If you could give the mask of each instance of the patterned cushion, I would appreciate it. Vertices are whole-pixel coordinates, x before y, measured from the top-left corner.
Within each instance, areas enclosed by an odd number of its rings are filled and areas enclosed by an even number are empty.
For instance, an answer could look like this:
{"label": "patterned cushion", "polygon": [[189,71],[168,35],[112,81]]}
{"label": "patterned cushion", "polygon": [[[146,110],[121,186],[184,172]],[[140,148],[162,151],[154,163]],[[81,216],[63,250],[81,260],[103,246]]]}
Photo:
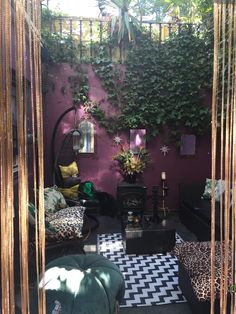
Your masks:
{"label": "patterned cushion", "polygon": [[[211,242],[186,242],[181,244],[177,244],[174,249],[174,254],[178,259],[183,266],[190,278],[192,287],[194,291],[197,298],[201,301],[210,300],[211,296],[211,283],[211,272],[210,267],[211,263],[210,259],[211,253]],[[219,297],[220,289],[220,279],[222,268],[222,263],[220,253],[221,245],[224,245],[219,242],[216,242],[215,247],[215,293],[216,297]],[[230,286],[231,278],[231,244],[230,242],[229,257],[229,272],[230,276],[227,278]]]}
{"label": "patterned cushion", "polygon": [[35,216],[35,208],[34,204],[30,202],[28,205],[29,214],[31,214],[34,218]]}
{"label": "patterned cushion", "polygon": [[206,199],[211,199],[212,187],[212,180],[208,178],[206,178],[205,188],[203,193],[202,197]]}
{"label": "patterned cushion", "polygon": [[[225,188],[225,181],[223,180],[215,180],[215,201],[218,202],[220,201],[220,197],[223,192],[224,194]],[[204,192],[202,197],[205,199],[211,199],[212,195],[212,179],[207,178],[206,180]]]}
{"label": "patterned cushion", "polygon": [[215,200],[216,202],[220,202],[220,198],[221,196],[225,191],[225,181],[223,180],[217,180],[217,183],[215,187]]}
{"label": "patterned cushion", "polygon": [[78,167],[76,162],[75,161],[73,162],[67,166],[65,166],[59,165],[59,166],[61,173],[63,179],[71,177],[75,177],[77,176],[79,172]]}
{"label": "patterned cushion", "polygon": [[34,204],[30,202],[28,205],[28,217],[30,225],[33,225],[31,226],[35,225],[35,209]]}
{"label": "patterned cushion", "polygon": [[63,195],[65,197],[71,199],[78,199],[78,192],[79,184],[78,184],[76,185],[75,185],[69,188],[59,188],[59,190]]}
{"label": "patterned cushion", "polygon": [[60,192],[56,186],[52,187],[49,187],[44,189],[44,199],[45,215],[48,216],[57,211],[63,208],[67,207],[67,205],[64,197],[61,192]]}
{"label": "patterned cushion", "polygon": [[48,235],[47,238],[53,240],[66,240],[78,238],[82,237],[83,218],[84,218],[85,207],[80,206],[76,206],[74,207],[68,207],[61,210],[51,215],[48,219],[48,221],[51,227],[55,229],[55,234]]}

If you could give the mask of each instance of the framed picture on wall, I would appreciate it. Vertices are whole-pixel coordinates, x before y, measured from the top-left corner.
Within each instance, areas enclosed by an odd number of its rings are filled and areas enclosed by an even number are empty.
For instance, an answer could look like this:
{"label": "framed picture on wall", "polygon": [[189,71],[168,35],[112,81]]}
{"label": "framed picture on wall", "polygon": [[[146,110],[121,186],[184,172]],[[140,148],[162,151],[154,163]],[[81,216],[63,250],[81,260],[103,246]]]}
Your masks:
{"label": "framed picture on wall", "polygon": [[130,132],[130,148],[133,153],[137,153],[139,152],[141,148],[146,148],[146,129],[131,129]]}
{"label": "framed picture on wall", "polygon": [[196,153],[196,136],[192,134],[190,135],[186,135],[186,134],[181,136],[180,154],[180,155],[185,156],[194,156]]}

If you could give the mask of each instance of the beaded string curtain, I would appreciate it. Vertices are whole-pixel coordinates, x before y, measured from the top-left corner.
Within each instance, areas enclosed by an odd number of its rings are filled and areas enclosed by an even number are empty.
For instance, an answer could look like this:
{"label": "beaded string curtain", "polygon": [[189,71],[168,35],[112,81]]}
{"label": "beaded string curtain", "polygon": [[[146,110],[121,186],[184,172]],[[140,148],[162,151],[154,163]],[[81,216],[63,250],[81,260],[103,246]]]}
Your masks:
{"label": "beaded string curtain", "polygon": [[[33,196],[37,210],[36,217],[36,254],[37,276],[39,281],[39,274],[44,273],[45,257],[45,236],[43,194],[43,139],[41,85],[41,70],[40,5],[40,0],[0,0],[0,115],[1,119],[0,128],[0,228],[1,235],[0,244],[1,259],[0,261],[1,271],[1,312],[5,314],[15,313],[15,291],[20,290],[21,304],[21,313],[30,313],[29,305],[28,250],[29,245],[28,232],[28,213],[29,191],[33,191]],[[14,189],[13,162],[13,120],[14,110],[12,102],[12,90],[14,85],[16,90],[17,142],[18,149],[17,156],[18,167],[17,176],[17,189]],[[41,292],[38,297],[39,308],[38,313],[45,313],[45,293]],[[29,145],[27,139],[28,130],[32,133],[33,143]],[[19,263],[20,280],[14,274]],[[29,176],[29,167],[33,175]],[[13,245],[19,242],[19,248]],[[28,181],[32,176],[32,182]]]}
{"label": "beaded string curtain", "polygon": [[[221,194],[220,204],[221,246],[221,257],[222,265],[221,269],[220,296],[220,313],[226,314],[229,291],[231,290],[230,304],[228,304],[231,313],[236,313],[235,295],[236,287],[235,246],[236,248],[236,202],[236,109],[236,7],[236,1],[214,0],[214,63],[213,86],[212,113],[212,172],[213,188],[216,176],[220,175],[220,179],[225,182],[225,192]],[[215,257],[215,191],[216,189],[212,188],[212,204],[211,260],[211,314],[214,314],[214,301]]]}

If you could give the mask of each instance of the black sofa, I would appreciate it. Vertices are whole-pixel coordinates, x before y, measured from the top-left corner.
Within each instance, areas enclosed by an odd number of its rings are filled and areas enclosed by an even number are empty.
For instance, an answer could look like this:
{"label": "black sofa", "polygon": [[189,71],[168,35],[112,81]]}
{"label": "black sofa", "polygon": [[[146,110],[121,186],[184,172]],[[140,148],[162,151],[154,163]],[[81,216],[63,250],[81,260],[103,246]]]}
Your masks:
{"label": "black sofa", "polygon": [[[205,182],[201,183],[191,184],[180,184],[179,190],[180,194],[180,211],[179,213],[181,221],[190,231],[194,233],[199,241],[210,241],[211,237],[211,200],[202,198],[205,186]],[[215,222],[216,228],[216,240],[220,240],[220,204],[216,201],[216,218]]]}
{"label": "black sofa", "polygon": [[[209,284],[211,276],[211,253],[211,244],[209,241],[205,242],[186,242],[176,245],[172,253],[177,257],[179,266],[179,284],[180,288],[188,302],[188,304],[194,314],[209,314],[211,305],[211,289]],[[214,314],[220,314],[220,290],[221,272],[222,268],[219,266],[222,264],[221,251],[221,246],[220,242],[216,242],[215,249],[216,260],[215,267],[215,276],[214,289],[216,293],[216,296],[214,304]],[[228,293],[227,298],[227,309],[226,313],[230,313],[231,293]],[[232,253],[231,248],[229,251],[229,258]],[[231,267],[228,274],[231,278]]]}

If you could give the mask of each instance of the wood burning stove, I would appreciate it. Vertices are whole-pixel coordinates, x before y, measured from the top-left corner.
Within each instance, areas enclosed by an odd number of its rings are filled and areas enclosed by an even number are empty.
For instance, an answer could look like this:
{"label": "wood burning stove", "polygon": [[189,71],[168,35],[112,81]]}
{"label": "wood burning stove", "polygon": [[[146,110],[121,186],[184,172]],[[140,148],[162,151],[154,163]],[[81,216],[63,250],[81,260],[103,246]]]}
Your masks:
{"label": "wood burning stove", "polygon": [[126,182],[122,182],[118,184],[117,189],[117,199],[119,211],[121,215],[127,214],[129,210],[130,211],[131,211],[136,215],[142,214],[145,210],[146,204],[146,194],[147,188],[141,183],[137,183],[131,184]]}

